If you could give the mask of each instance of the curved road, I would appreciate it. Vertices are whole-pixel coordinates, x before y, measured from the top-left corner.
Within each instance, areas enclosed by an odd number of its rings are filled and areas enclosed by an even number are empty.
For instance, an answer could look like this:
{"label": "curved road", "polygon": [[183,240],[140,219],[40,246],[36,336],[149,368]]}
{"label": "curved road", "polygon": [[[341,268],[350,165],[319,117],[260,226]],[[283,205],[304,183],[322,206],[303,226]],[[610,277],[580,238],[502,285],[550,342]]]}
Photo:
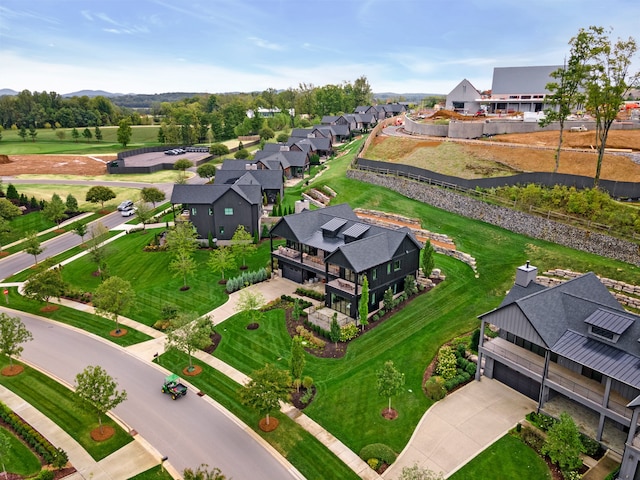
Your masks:
{"label": "curved road", "polygon": [[33,335],[33,341],[24,344],[23,359],[70,384],[74,384],[75,375],[89,365],[101,365],[118,383],[119,387],[127,391],[128,399],[114,410],[119,417],[151,443],[180,472],[187,468],[194,468],[203,463],[220,468],[227,477],[236,480],[301,478],[292,472],[257,441],[253,432],[247,431],[223,411],[192,392],[187,396],[175,401],[160,392],[165,373],[156,366],[140,360],[123,349],[105,341],[56,323],[23,313],[0,308],[13,316],[19,316]]}

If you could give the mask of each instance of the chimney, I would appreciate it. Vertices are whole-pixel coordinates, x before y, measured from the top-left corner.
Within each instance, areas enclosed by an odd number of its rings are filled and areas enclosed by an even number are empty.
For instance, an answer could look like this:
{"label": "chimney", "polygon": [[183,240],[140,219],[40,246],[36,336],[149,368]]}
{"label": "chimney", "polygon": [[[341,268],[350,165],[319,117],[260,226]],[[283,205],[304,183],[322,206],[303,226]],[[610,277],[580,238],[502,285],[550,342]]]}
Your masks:
{"label": "chimney", "polygon": [[523,287],[527,287],[532,281],[535,281],[538,272],[537,267],[531,266],[528,260],[525,265],[518,267],[516,271],[516,275],[515,284]]}

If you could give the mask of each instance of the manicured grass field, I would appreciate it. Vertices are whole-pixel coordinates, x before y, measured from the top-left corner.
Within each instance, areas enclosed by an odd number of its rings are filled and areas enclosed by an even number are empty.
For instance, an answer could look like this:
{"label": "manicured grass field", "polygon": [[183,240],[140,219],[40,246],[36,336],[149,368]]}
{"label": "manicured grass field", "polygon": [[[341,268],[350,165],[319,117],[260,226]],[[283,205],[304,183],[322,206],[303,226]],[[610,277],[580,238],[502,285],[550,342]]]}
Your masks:
{"label": "manicured grass field", "polygon": [[[10,377],[0,376],[0,384],[27,401],[70,435],[98,462],[134,439],[108,417],[103,417],[103,425],[110,425],[116,430],[116,434],[108,440],[101,442],[96,442],[90,438],[90,431],[98,426],[98,416],[88,407],[80,403],[69,389],[43,374],[25,365],[25,371],[19,375]],[[0,368],[3,368],[9,364],[7,356],[2,355],[0,359]]]}
{"label": "manicured grass field", "polygon": [[131,480],[172,480],[173,478],[170,474],[159,465],[128,479]]}
{"label": "manicured grass field", "polygon": [[506,435],[500,439],[481,453],[461,469],[451,476],[449,480],[484,480],[507,479],[530,480],[548,480],[552,478],[546,463],[535,451],[526,445],[519,439],[511,435]]}
{"label": "manicured grass field", "polygon": [[[182,276],[174,276],[169,267],[173,255],[166,251],[144,252],[143,248],[163,229],[156,229],[129,234],[106,246],[108,252],[106,261],[109,275],[123,278],[129,281],[136,293],[136,308],[126,316],[150,326],[162,318],[161,309],[166,305],[174,305],[184,311],[195,311],[199,314],[204,314],[225,302],[228,296],[224,286],[219,284],[220,275],[216,275],[206,266],[210,254],[209,250],[199,250],[194,253],[195,262],[199,267],[195,273],[187,277],[187,282],[190,287],[186,292],[180,290],[183,284]],[[84,291],[95,291],[101,281],[100,277],[92,275],[97,268],[87,255],[67,265],[63,270],[63,278],[75,287]],[[270,256],[269,241],[262,243],[254,254],[247,256],[246,260],[250,270],[256,270],[267,265]],[[237,268],[225,273],[226,278],[237,276],[241,270]]]}
{"label": "manicured grass field", "polygon": [[[202,391],[209,395],[253,429],[287,459],[309,480],[341,480],[358,479],[359,477],[313,436],[288,417],[278,412],[272,413],[271,417],[279,420],[279,426],[275,431],[267,433],[261,431],[258,427],[258,422],[262,416],[252,409],[243,405],[240,401],[238,393],[240,385],[230,379],[223,374],[194,359],[194,363],[202,367],[203,371],[199,376],[190,377],[189,381]],[[166,368],[178,373],[189,363],[186,356],[173,350],[160,356],[160,363]]]}
{"label": "manicured grass field", "polygon": [[29,477],[34,475],[40,471],[40,461],[21,441],[10,432],[4,428],[0,426],[0,435],[8,439],[9,451],[1,457],[6,472],[17,474],[25,477]]}
{"label": "manicured grass field", "polygon": [[[117,126],[100,127],[103,139],[100,143],[93,137],[90,141],[86,141],[82,135],[84,128],[77,129],[81,136],[76,143],[72,137],[72,128],[64,128],[58,129],[65,132],[64,140],[59,140],[54,129],[37,129],[38,134],[34,143],[28,135],[24,141],[18,134],[19,130],[6,130],[2,132],[3,137],[0,146],[0,154],[14,155],[21,154],[89,154],[114,153],[125,150],[155,145],[160,145],[157,140],[159,126],[132,126],[132,139],[125,149],[117,142]],[[93,135],[95,131],[94,127],[88,128]]]}
{"label": "manicured grass field", "polygon": [[[43,303],[32,300],[22,296],[17,291],[16,287],[9,288],[9,307],[30,313],[66,324],[89,332],[123,347],[125,347],[146,341],[152,337],[126,326],[127,334],[122,336],[116,337],[110,335],[110,331],[115,330],[115,323],[111,320],[95,315],[60,305],[58,309],[50,312],[44,312],[40,309],[45,305]],[[55,304],[55,299],[52,299],[50,303]]]}

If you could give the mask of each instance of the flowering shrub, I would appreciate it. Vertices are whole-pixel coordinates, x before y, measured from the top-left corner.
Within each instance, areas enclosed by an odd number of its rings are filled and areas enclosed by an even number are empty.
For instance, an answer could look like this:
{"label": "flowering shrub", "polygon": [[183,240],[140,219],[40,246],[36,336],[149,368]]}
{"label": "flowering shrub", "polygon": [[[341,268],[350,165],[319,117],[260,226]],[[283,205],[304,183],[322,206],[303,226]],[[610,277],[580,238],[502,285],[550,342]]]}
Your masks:
{"label": "flowering shrub", "polygon": [[345,342],[357,337],[359,332],[357,327],[354,323],[350,323],[340,328],[340,341]]}
{"label": "flowering shrub", "polygon": [[457,371],[457,360],[452,348],[448,346],[444,346],[440,348],[438,354],[438,358],[436,366],[435,373],[440,376],[446,381],[451,379],[456,376]]}
{"label": "flowering shrub", "polygon": [[296,328],[297,334],[301,336],[308,344],[312,348],[316,348],[320,349],[325,348],[326,342],[316,337],[313,333],[309,331],[305,328],[299,324]]}

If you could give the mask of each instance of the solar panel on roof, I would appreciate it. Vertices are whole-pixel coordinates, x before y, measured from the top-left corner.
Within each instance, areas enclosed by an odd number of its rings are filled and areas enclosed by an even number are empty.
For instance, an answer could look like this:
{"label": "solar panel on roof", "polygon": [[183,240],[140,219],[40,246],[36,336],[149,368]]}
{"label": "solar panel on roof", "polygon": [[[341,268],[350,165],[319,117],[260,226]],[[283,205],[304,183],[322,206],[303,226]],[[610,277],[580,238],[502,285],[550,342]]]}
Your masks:
{"label": "solar panel on roof", "polygon": [[344,235],[347,236],[358,239],[366,232],[370,229],[370,226],[365,224],[360,223],[356,223],[350,227],[343,232]]}

